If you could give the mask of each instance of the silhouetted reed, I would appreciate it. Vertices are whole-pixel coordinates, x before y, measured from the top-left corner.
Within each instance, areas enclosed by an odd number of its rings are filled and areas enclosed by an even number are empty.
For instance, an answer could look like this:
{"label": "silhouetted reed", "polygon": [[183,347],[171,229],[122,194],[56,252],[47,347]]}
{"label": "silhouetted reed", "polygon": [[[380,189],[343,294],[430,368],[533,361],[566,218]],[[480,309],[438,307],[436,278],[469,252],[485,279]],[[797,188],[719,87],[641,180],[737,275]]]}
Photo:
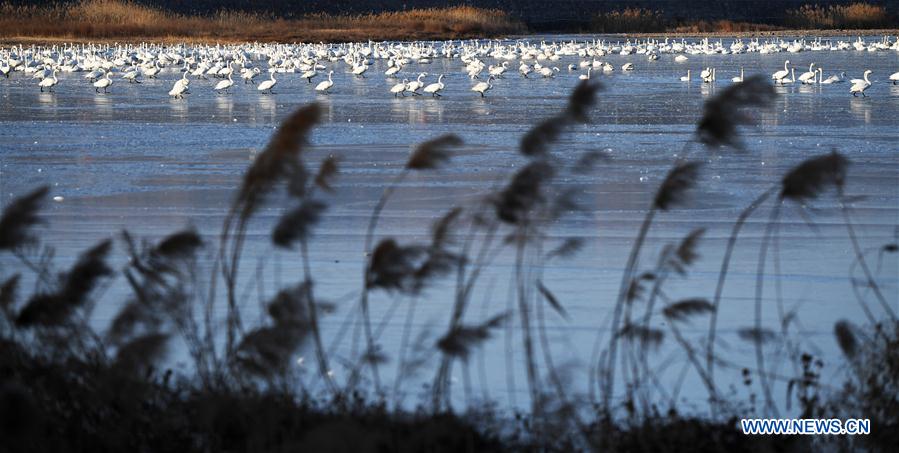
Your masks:
{"label": "silhouetted reed", "polygon": [[704,114],[698,125],[697,134],[700,141],[709,146],[728,146],[736,148],[742,148],[737,127],[750,121],[746,113],[746,109],[764,107],[770,104],[776,96],[773,86],[768,82],[764,76],[758,75],[747,78],[741,83],[732,85],[705,103]]}
{"label": "silhouetted reed", "polygon": [[[444,168],[464,142],[455,135],[438,136],[413,148],[405,164],[386,185],[367,222],[361,285],[344,324],[355,329],[350,355],[324,348],[319,319],[336,307],[317,299],[309,249],[314,232],[328,209],[327,195],[335,192],[340,158],[327,155],[314,170],[306,164],[308,139],[322,112],[313,104],[288,116],[248,169],[225,218],[216,247],[190,227],[150,243],[123,231],[120,242],[128,260],[120,272],[128,291],[102,335],[95,332],[90,311],[116,273],[109,264],[114,242],[108,239],[81,254],[67,271],[56,272],[50,251],[35,232],[47,187],[12,200],[0,220],[0,252],[12,255],[35,276],[35,291],[22,295],[29,274],[6,272],[0,285],[0,306],[5,322],[0,347],[0,369],[47,399],[21,398],[19,389],[0,382],[0,407],[40,407],[52,421],[68,428],[73,413],[85,412],[100,434],[112,430],[114,417],[140,414],[157,425],[128,418],[148,438],[138,442],[110,434],[91,441],[67,431],[77,445],[104,445],[113,450],[272,450],[294,446],[312,451],[337,449],[344,438],[386,450],[579,450],[656,451],[693,441],[698,451],[732,450],[737,438],[729,418],[756,412],[754,392],[747,409],[723,392],[729,383],[716,381],[715,368],[738,368],[748,388],[761,385],[766,413],[777,414],[773,382],[785,383],[788,412],[794,396],[805,418],[852,408],[888,427],[896,426],[896,318],[877,280],[882,257],[899,251],[894,242],[863,250],[853,228],[845,190],[849,161],[837,151],[803,160],[741,211],[731,229],[713,296],[673,297],[667,285],[674,279],[687,279],[699,260],[705,229],[698,227],[661,247],[655,261],[644,265],[644,247],[656,216],[686,206],[699,185],[703,162],[694,156],[675,161],[653,194],[626,261],[606,332],[599,332],[587,368],[591,405],[572,387],[570,365],[557,361],[547,327],[553,321],[568,323],[578,314],[549,288],[560,288],[544,276],[544,268],[576,255],[586,241],[578,236],[553,239],[552,228],[567,216],[585,209],[570,181],[600,163],[611,162],[603,152],[589,151],[561,160],[555,151],[565,133],[588,124],[600,85],[586,81],[577,86],[566,107],[525,134],[518,146],[522,163],[489,193],[472,203],[451,207],[433,221],[427,238],[416,242],[377,233],[378,221],[391,198],[411,173]],[[825,403],[820,361],[791,345],[789,325],[797,315],[783,310],[778,290],[779,331],[761,323],[769,244],[775,254],[774,278],[780,278],[777,245],[782,206],[789,201],[801,209],[833,188],[856,254],[849,271],[859,302],[876,331],[870,334],[844,320],[834,326],[834,338],[849,363],[849,386],[841,392],[850,404]],[[755,347],[756,364],[753,370],[716,353],[717,320],[732,253],[744,223],[768,201],[772,201],[758,253],[753,325],[739,328],[735,335]],[[530,412],[494,432],[484,428],[498,422],[488,414],[479,430],[472,389],[471,360],[502,330],[506,336],[507,379],[512,379],[519,359],[527,375]],[[710,147],[741,147],[738,125],[747,123],[743,111],[768,105],[773,95],[767,82],[753,78],[708,100],[694,139]],[[270,294],[262,286],[269,268],[260,258],[254,283],[239,271],[248,227],[261,208],[283,191],[284,207],[269,229],[272,249],[302,262],[302,277]],[[512,260],[505,311],[484,307],[479,320],[469,310],[476,292],[492,293],[479,287],[482,276],[503,254]],[[453,279],[446,330],[424,329],[412,340],[416,307],[432,298],[428,291],[441,278]],[[678,414],[679,393],[688,372],[694,372],[709,394],[711,419]],[[433,364],[434,378],[421,394],[432,402],[420,415],[403,412],[410,377]],[[382,347],[379,340],[402,301],[408,301],[397,352]],[[459,365],[469,420],[464,424],[452,415],[453,364]],[[260,321],[245,324],[241,293],[257,289],[261,306]],[[193,363],[186,375],[167,368],[168,354],[183,344]],[[380,323],[373,326],[369,298],[376,293],[393,301]],[[795,375],[785,376],[763,352],[786,349]],[[378,368],[397,356],[392,396],[384,392]],[[442,443],[405,443],[412,431],[432,426]],[[661,380],[662,369],[681,360],[684,367],[672,386]],[[305,373],[303,351],[314,350],[318,374]],[[881,322],[866,300],[873,291],[889,321]],[[698,336],[687,327],[709,316],[709,331]],[[513,357],[512,331],[520,328],[522,356]],[[758,441],[762,447],[807,448],[801,440],[786,447],[769,439]],[[34,438],[23,442],[38,450],[58,443]],[[205,252],[214,258],[211,270],[198,265]],[[878,254],[877,272],[866,263]],[[348,373],[338,376],[331,364],[342,366]],[[871,440],[874,449],[893,438]],[[225,295],[216,295],[216,285],[224,283]],[[624,391],[616,391],[615,379],[622,379]],[[357,350],[360,330],[365,349]],[[387,412],[388,397],[396,404]],[[341,346],[343,332],[333,342]]]}
{"label": "silhouetted reed", "polygon": [[49,191],[49,187],[45,186],[35,190],[28,194],[18,198],[4,208],[0,224],[0,250],[11,250],[15,248],[25,246],[34,242],[35,238],[31,229],[37,224],[41,222],[38,212]]}

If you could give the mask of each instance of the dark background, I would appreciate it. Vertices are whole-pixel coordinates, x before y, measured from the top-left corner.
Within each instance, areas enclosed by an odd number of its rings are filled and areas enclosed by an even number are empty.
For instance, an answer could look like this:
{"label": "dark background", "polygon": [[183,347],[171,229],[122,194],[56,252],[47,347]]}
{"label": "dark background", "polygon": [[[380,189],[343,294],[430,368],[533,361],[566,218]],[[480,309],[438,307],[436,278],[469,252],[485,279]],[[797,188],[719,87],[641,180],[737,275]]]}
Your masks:
{"label": "dark background", "polygon": [[[593,14],[632,7],[645,8],[662,11],[667,19],[682,20],[727,20],[766,23],[777,23],[781,21],[786,10],[797,8],[805,4],[831,5],[852,3],[852,0],[520,0],[458,0],[452,1],[430,0],[195,0],[134,0],[138,3],[154,6],[181,13],[205,14],[214,12],[220,9],[270,13],[283,17],[290,17],[310,13],[351,14],[402,10],[406,9],[466,5],[488,8],[497,8],[510,13],[521,19],[532,28],[541,29],[566,28],[588,22]],[[869,4],[885,5],[891,14],[899,14],[899,0],[864,0]],[[12,4],[46,4],[46,2],[31,0],[11,0]]]}

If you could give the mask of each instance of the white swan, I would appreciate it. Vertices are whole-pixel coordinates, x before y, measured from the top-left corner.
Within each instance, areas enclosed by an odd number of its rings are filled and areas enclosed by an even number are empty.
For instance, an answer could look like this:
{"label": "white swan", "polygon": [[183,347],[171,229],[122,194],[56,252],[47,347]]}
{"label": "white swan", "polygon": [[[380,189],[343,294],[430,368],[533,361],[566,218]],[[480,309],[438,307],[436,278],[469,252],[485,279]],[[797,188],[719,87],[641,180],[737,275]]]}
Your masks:
{"label": "white swan", "polygon": [[800,75],[798,80],[804,84],[811,84],[815,83],[815,77],[817,73],[814,69],[815,63],[811,63],[808,71]]}
{"label": "white swan", "polygon": [[688,68],[686,76],[680,76],[680,81],[684,82],[688,82],[691,81],[691,72]]}
{"label": "white swan", "polygon": [[587,73],[579,75],[579,80],[589,80],[591,76],[592,67],[588,67]]}
{"label": "white swan", "polygon": [[416,81],[413,81],[406,84],[406,92],[409,92],[413,95],[421,95],[417,92],[423,85],[422,78],[428,75],[424,72],[420,73]]}
{"label": "white swan", "polygon": [[275,71],[270,71],[270,79],[262,82],[257,86],[257,90],[264,93],[266,90],[270,94],[274,94],[272,90],[277,83],[275,76]]}
{"label": "white swan", "polygon": [[105,94],[107,91],[108,87],[112,85],[113,81],[109,76],[109,72],[105,72],[104,77],[100,79],[93,83],[96,92],[99,93],[99,89],[102,88]]}
{"label": "white swan", "polygon": [[739,76],[734,77],[731,79],[733,83],[742,83],[744,80],[744,69],[745,68],[741,67]]}
{"label": "white swan", "polygon": [[628,62],[621,66],[622,71],[630,71],[634,70],[634,67],[633,63]]}
{"label": "white swan", "polygon": [[51,77],[45,78],[39,82],[40,91],[43,92],[46,87],[48,91],[53,92],[52,88],[59,82],[56,76],[57,72],[57,69],[53,69]]}
{"label": "white swan", "polygon": [[891,81],[893,85],[899,84],[899,71],[897,71],[889,76],[889,80]]}
{"label": "white swan", "polygon": [[220,81],[215,85],[214,90],[218,92],[226,91],[232,87],[234,83],[232,79],[232,75],[230,72],[227,79]]}
{"label": "white swan", "polygon": [[870,70],[866,70],[861,81],[853,84],[850,88],[850,92],[855,98],[860,92],[866,98],[865,90],[871,86],[871,82],[868,80],[868,76],[873,72]]}
{"label": "white swan", "polygon": [[444,85],[441,80],[445,77],[442,73],[439,77],[437,82],[428,85],[424,87],[423,92],[430,94],[434,97],[441,97],[442,95],[438,93],[444,89]]}
{"label": "white swan", "polygon": [[328,76],[328,80],[322,81],[315,87],[315,91],[320,92],[327,93],[329,89],[333,86],[332,75],[334,71],[330,70]]}
{"label": "white swan", "polygon": [[477,92],[482,96],[480,97],[485,97],[485,92],[492,88],[492,84],[490,83],[493,79],[492,75],[486,82],[480,82],[475,85],[471,88],[471,91]]}
{"label": "white swan", "polygon": [[317,74],[316,70],[313,68],[311,69],[306,71],[301,74],[301,77],[307,80],[307,83],[311,84],[311,79],[315,77]]}
{"label": "white swan", "polygon": [[790,61],[786,60],[784,64],[784,69],[776,72],[772,74],[772,78],[775,82],[775,83],[779,82],[782,84],[784,79],[790,74],[788,67]]}
{"label": "white swan", "polygon": [[403,79],[403,81],[394,85],[394,86],[390,88],[390,92],[393,93],[394,97],[396,97],[398,93],[399,94],[400,94],[404,97],[405,97],[405,93],[407,82],[408,84],[408,79]]}

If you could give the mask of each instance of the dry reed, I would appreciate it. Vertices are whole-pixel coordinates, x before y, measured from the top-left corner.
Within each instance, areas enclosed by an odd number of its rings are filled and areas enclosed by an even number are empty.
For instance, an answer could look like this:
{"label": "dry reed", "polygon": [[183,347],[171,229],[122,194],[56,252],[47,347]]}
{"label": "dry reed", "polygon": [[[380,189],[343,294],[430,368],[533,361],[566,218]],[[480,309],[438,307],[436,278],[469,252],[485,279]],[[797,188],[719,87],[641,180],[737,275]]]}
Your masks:
{"label": "dry reed", "polygon": [[72,4],[53,4],[45,6],[24,6],[8,3],[0,3],[0,38],[60,38],[90,40],[107,39],[144,40],[180,40],[218,42],[251,41],[313,42],[326,41],[355,41],[401,39],[452,39],[494,36],[523,31],[523,26],[503,12],[464,6],[342,16],[314,14],[295,19],[285,19],[269,15],[232,11],[221,11],[209,16],[200,16],[179,14],[124,0],[85,0]]}

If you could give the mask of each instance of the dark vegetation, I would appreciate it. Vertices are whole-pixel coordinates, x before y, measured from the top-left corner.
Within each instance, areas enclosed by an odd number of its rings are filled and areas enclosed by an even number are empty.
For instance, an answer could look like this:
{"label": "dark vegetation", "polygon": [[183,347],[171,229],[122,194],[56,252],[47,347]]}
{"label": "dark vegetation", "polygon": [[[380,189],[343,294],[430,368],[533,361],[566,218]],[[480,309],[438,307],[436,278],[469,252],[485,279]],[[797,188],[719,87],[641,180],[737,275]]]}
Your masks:
{"label": "dark vegetation", "polygon": [[408,8],[406,4],[351,2],[245,2],[239,1],[185,2],[123,0],[76,0],[47,3],[24,0],[3,0],[0,4],[0,37],[11,41],[34,40],[93,40],[234,42],[241,41],[319,42],[414,39],[454,39],[499,37],[531,31],[570,31],[612,33],[746,33],[794,30],[883,29],[896,28],[898,11],[887,2],[878,3],[827,1],[821,4],[786,0],[760,5],[754,0],[749,0],[711,5],[704,0],[686,1],[611,1],[573,0],[564,4],[529,2],[482,1],[447,7],[443,2],[418,1]]}
{"label": "dark vegetation", "polygon": [[[317,105],[309,105],[288,116],[246,172],[216,240],[188,228],[151,243],[124,232],[83,252],[67,270],[55,267],[52,247],[40,240],[47,188],[37,189],[8,203],[0,219],[2,338],[0,342],[0,429],[3,451],[576,451],[809,451],[824,448],[894,451],[899,442],[899,335],[893,295],[882,292],[876,262],[896,255],[896,242],[865,249],[855,234],[850,208],[853,197],[844,193],[850,162],[837,151],[811,157],[797,165],[741,212],[734,222],[715,291],[676,301],[667,296],[666,282],[687,276],[700,255],[702,227],[661,249],[657,263],[643,261],[645,240],[656,218],[690,203],[689,193],[698,191],[707,154],[746,152],[737,132],[756,109],[766,108],[775,95],[769,83],[758,76],[724,90],[708,102],[695,134],[658,188],[638,232],[614,301],[614,312],[609,336],[599,329],[587,372],[589,394],[578,394],[553,358],[546,332],[547,317],[567,318],[568,312],[540,271],[577,252],[584,242],[580,238],[549,239],[556,221],[579,211],[575,188],[557,183],[596,167],[613,168],[615,161],[601,152],[585,151],[573,167],[556,158],[568,130],[587,127],[601,85],[585,81],[576,88],[564,109],[527,132],[519,144],[522,163],[490,196],[449,209],[434,224],[428,241],[412,242],[379,234],[378,219],[405,178],[449,166],[462,141],[450,134],[417,145],[373,208],[362,249],[367,259],[353,306],[344,308],[358,319],[326,339],[318,321],[336,308],[316,294],[314,271],[308,259],[316,224],[328,211],[327,201],[340,166],[336,156],[312,164],[307,144],[321,113]],[[856,255],[848,265],[858,304],[871,322],[863,328],[841,320],[833,334],[845,356],[846,384],[837,390],[820,383],[820,363],[794,328],[795,314],[779,309],[779,331],[761,323],[762,287],[780,274],[765,275],[770,254],[778,264],[779,222],[786,204],[801,210],[818,197],[841,211]],[[768,220],[759,250],[754,320],[738,333],[757,352],[755,367],[734,369],[716,346],[716,319],[731,257],[745,221],[765,209]],[[530,410],[517,415],[495,410],[488,399],[454,411],[452,367],[467,367],[482,345],[502,333],[524,351]],[[259,283],[243,255],[248,227],[262,208],[284,199],[282,218],[271,227],[271,242],[302,264],[302,275],[262,303],[266,319],[251,321],[249,303],[240,295]],[[874,435],[854,437],[745,437],[737,430],[739,417],[781,416],[784,400],[790,413],[808,417],[871,417]],[[671,345],[708,393],[709,417],[690,412],[657,378],[654,352],[662,343]],[[502,251],[515,255],[506,307],[474,321],[469,308],[483,273]],[[410,328],[420,296],[438,279],[453,281],[446,325],[432,337]],[[399,351],[384,350],[370,312],[371,295],[409,299]],[[404,388],[417,377],[433,375],[416,408],[404,402]],[[100,303],[119,305],[111,324],[98,329],[92,321],[92,310]],[[114,279],[122,279],[131,290],[125,303],[100,297]],[[773,348],[787,349],[785,371],[771,373]],[[682,330],[686,322],[708,321],[708,334],[697,337]],[[733,381],[741,379],[749,395],[746,400],[724,390]],[[111,254],[123,253],[129,258],[123,269],[112,269]],[[771,394],[773,381],[787,382],[786,398]],[[350,355],[333,353],[333,342],[353,344]],[[385,382],[388,359],[396,362],[395,382]],[[190,360],[189,368],[173,369],[174,354]],[[522,338],[513,339],[508,324],[517,317]],[[295,364],[302,353],[312,358],[303,374]],[[200,265],[204,253],[212,259],[212,267]]]}

